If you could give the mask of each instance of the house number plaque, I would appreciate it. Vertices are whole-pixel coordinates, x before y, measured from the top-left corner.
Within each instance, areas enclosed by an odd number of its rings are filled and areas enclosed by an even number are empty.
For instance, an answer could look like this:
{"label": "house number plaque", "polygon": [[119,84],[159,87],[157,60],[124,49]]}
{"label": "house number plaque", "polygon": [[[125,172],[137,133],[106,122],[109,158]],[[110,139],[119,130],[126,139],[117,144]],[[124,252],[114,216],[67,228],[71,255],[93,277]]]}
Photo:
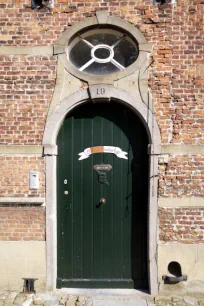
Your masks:
{"label": "house number plaque", "polygon": [[97,182],[100,184],[107,184],[109,185],[107,178],[107,172],[111,170],[112,168],[112,166],[110,165],[102,164],[100,165],[94,165],[94,170],[96,170],[97,174]]}
{"label": "house number plaque", "polygon": [[105,88],[97,88],[97,95],[104,95],[105,93]]}
{"label": "house number plaque", "polygon": [[113,167],[109,164],[102,164],[98,165],[94,165],[94,170],[99,171],[110,171],[112,168]]}

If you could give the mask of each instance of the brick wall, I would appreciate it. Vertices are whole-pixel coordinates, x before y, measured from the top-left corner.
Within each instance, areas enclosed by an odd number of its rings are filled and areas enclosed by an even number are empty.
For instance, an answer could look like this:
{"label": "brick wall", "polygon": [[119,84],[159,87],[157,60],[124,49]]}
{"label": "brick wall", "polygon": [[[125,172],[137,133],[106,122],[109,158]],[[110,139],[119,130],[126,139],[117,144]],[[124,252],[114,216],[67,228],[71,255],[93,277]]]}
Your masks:
{"label": "brick wall", "polygon": [[45,240],[45,207],[30,207],[32,206],[27,207],[24,205],[20,205],[15,207],[0,207],[0,240],[5,241],[41,241]]}
{"label": "brick wall", "polygon": [[[3,197],[13,197],[11,196],[18,197],[45,197],[45,181],[44,159],[43,157],[9,156],[0,156],[0,170],[1,174],[0,179],[0,196]],[[29,171],[38,171],[39,173],[40,188],[36,190],[29,189]]]}
{"label": "brick wall", "polygon": [[[204,31],[203,27],[204,5],[203,0],[177,0],[174,6],[168,4],[163,6],[153,5],[151,0],[124,1],[112,0],[91,0],[87,1],[75,0],[55,0],[55,8],[51,11],[46,9],[31,11],[31,0],[0,0],[1,29],[0,40],[0,45],[15,46],[54,46],[61,34],[73,24],[90,16],[95,16],[95,12],[101,10],[107,11],[111,16],[117,16],[122,18],[136,26],[152,44],[152,53],[150,58],[149,77],[149,82],[154,104],[156,118],[160,129],[163,144],[204,144],[204,137],[203,78],[204,74],[203,45]],[[57,58],[45,56],[31,56],[19,55],[12,56],[0,55],[0,144],[41,144],[47,115],[56,82],[56,66]],[[159,197],[203,197],[203,155],[174,155],[169,157],[169,164],[160,164],[159,179]],[[45,195],[44,166],[43,158],[35,157],[11,157],[1,156],[0,196],[8,197],[13,196],[19,197],[38,196],[42,197]],[[40,171],[40,188],[37,192],[29,190],[28,183],[28,174],[30,170]],[[174,233],[169,234],[169,240],[197,242],[204,241],[196,236],[193,241],[193,229],[189,226],[189,238],[183,237],[180,233],[177,239]],[[161,209],[160,214],[162,224],[170,221],[173,217],[174,210]],[[163,229],[160,239],[164,241],[168,231]],[[30,208],[25,208],[28,215]],[[186,208],[181,211],[185,215]],[[35,209],[31,208],[30,213]],[[21,208],[16,208],[18,212]]]}
{"label": "brick wall", "polygon": [[[203,0],[178,0],[174,6],[169,4],[163,6],[153,5],[150,0],[127,1],[105,0],[82,1],[60,0],[55,0],[55,8],[51,11],[45,9],[32,11],[30,7],[30,0],[13,1],[9,0],[0,2],[0,12],[2,16],[1,24],[2,32],[0,38],[0,44],[13,46],[54,45],[61,34],[73,24],[87,17],[95,15],[96,10],[103,10],[108,11],[110,15],[121,17],[135,25],[153,45],[152,56],[150,60],[151,68],[150,86],[152,90],[156,114],[161,133],[163,143],[186,143],[197,144],[204,143],[203,129],[204,125],[203,120],[204,115],[203,104],[203,86],[204,82],[203,75],[204,64],[203,59],[203,41],[204,35],[202,23],[204,12]],[[0,111],[6,119],[2,129],[3,133],[1,143],[41,143],[43,129],[47,112],[55,82],[55,58],[15,56],[12,57],[1,57],[0,71],[3,82],[0,95],[4,101]],[[15,121],[12,115],[17,112],[20,119],[7,130],[8,124]],[[9,115],[4,111],[9,108]]]}
{"label": "brick wall", "polygon": [[199,197],[204,197],[204,155],[170,155],[167,164],[161,163],[159,167],[159,196],[164,197],[190,197],[194,196]]}
{"label": "brick wall", "polygon": [[159,208],[159,217],[160,221],[159,226],[159,235],[160,241],[164,243],[169,242],[192,243],[204,243],[204,208]]}
{"label": "brick wall", "polygon": [[[152,76],[150,80],[156,113],[156,116],[160,127],[162,140],[163,143],[188,144],[199,144],[204,143],[204,128],[203,91],[204,77],[203,44],[204,32],[202,27],[204,6],[202,1],[178,1],[174,7],[169,6],[165,9],[159,11],[155,18],[155,12],[152,11],[151,17],[154,23],[149,21],[151,28],[145,25],[145,31],[149,32],[149,40],[153,43],[152,72]],[[144,29],[144,25],[140,28]]]}
{"label": "brick wall", "polygon": [[47,57],[37,56],[17,56],[0,56],[0,118],[2,119],[0,123],[0,144],[41,144],[44,130],[45,122],[48,110],[55,84],[55,80],[56,76],[55,72],[56,66],[56,59]]}

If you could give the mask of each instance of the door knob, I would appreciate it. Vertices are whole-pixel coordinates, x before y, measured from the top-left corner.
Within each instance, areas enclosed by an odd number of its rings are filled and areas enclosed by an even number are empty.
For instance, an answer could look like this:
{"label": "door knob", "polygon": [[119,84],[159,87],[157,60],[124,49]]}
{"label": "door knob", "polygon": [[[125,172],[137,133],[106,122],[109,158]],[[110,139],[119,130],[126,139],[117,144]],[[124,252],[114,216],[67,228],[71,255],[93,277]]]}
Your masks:
{"label": "door knob", "polygon": [[101,198],[100,201],[101,206],[102,205],[106,204],[106,199],[105,198]]}

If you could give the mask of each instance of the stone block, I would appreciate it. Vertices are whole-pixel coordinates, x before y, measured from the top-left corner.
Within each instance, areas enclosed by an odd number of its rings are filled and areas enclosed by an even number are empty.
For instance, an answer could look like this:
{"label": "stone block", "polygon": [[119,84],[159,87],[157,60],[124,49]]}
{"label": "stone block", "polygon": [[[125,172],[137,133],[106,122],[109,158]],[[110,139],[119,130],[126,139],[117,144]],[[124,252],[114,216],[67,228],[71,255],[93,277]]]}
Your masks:
{"label": "stone block", "polygon": [[86,298],[83,296],[79,296],[76,303],[76,306],[84,306],[86,301]]}
{"label": "stone block", "polygon": [[193,305],[197,306],[198,304],[198,300],[195,298],[186,296],[186,297],[183,298],[184,302],[188,305]]}
{"label": "stone block", "polygon": [[171,297],[165,296],[159,296],[155,297],[155,305],[158,306],[172,306],[171,301]]}
{"label": "stone block", "polygon": [[146,300],[121,300],[108,300],[104,301],[103,299],[101,300],[97,300],[93,299],[93,305],[91,306],[147,306],[147,304]]}
{"label": "stone block", "polygon": [[159,296],[155,297],[155,303],[162,302],[170,302],[171,301],[171,297],[169,296]]}
{"label": "stone block", "polygon": [[43,241],[12,241],[10,242],[9,243],[9,254],[7,254],[10,258],[11,256],[14,257],[33,258],[45,257],[45,242]]}
{"label": "stone block", "polygon": [[188,244],[170,244],[168,245],[159,245],[158,248],[158,273],[160,281],[162,281],[162,275],[166,275],[168,271],[168,266],[170,262],[174,261],[178,262],[181,266],[182,272],[182,274],[186,274],[188,276],[188,280],[193,279],[194,279],[195,275],[195,264],[197,256],[197,247],[196,245]]}
{"label": "stone block", "polygon": [[44,301],[42,297],[37,297],[33,299],[33,304],[36,305],[44,305]]}
{"label": "stone block", "polygon": [[0,267],[1,275],[6,274],[8,273],[9,265],[9,260],[6,258],[0,258]]}
{"label": "stone block", "polygon": [[99,11],[97,13],[96,11],[96,16],[99,24],[106,24],[108,16],[107,12]]}
{"label": "stone block", "polygon": [[66,306],[75,306],[77,300],[77,296],[71,296],[71,294],[68,298],[67,303],[66,301]]}
{"label": "stone block", "polygon": [[[1,291],[5,291],[8,290],[9,286],[9,275],[7,274],[1,274],[0,277],[0,285]],[[2,297],[1,299],[3,299]]]}
{"label": "stone block", "polygon": [[194,275],[194,279],[204,280],[204,262],[196,262],[195,265]]}
{"label": "stone block", "polygon": [[65,304],[68,299],[68,295],[63,295],[60,300],[59,305],[65,305]]}
{"label": "stone block", "polygon": [[204,262],[204,244],[198,244],[197,249],[198,247],[197,260],[199,262]]}
{"label": "stone block", "polygon": [[172,302],[175,303],[179,303],[183,302],[183,298],[181,297],[174,297],[173,295],[172,300]]}
{"label": "stone block", "polygon": [[[189,197],[175,198],[170,198],[160,197],[158,203],[159,207],[200,207],[198,206],[203,207],[204,205],[204,199],[198,197],[194,197],[190,198]],[[166,152],[163,156],[168,156]],[[202,250],[202,246],[204,245],[200,245]]]}
{"label": "stone block", "polygon": [[14,305],[22,305],[22,304],[26,299],[26,294],[22,293],[21,293],[17,295],[14,302]]}
{"label": "stone block", "polygon": [[46,266],[45,257],[41,258],[39,257],[37,258],[27,258],[27,271],[29,274],[33,274],[32,273],[36,275],[39,274],[45,274],[46,270]]}
{"label": "stone block", "polygon": [[46,300],[44,306],[58,306],[58,302],[54,300]]}
{"label": "stone block", "polygon": [[15,297],[15,296],[12,297],[8,296],[4,301],[4,306],[10,306],[14,303]]}
{"label": "stone block", "polygon": [[86,301],[86,297],[84,296],[79,296],[78,299],[79,302],[84,303]]}
{"label": "stone block", "polygon": [[[0,251],[1,249],[0,256],[0,266],[1,264],[1,260],[2,256],[3,258],[8,257],[8,254],[10,254],[10,247],[9,249],[10,245],[10,242],[6,241],[0,241]],[[1,272],[1,267],[0,270]]]}
{"label": "stone block", "polygon": [[15,259],[15,254],[13,254],[13,256],[9,258],[5,258],[5,262],[8,268],[8,270],[7,270],[9,274],[13,274],[17,275],[22,278],[26,276],[27,270],[26,263],[27,265],[26,258],[20,258],[16,257]]}
{"label": "stone block", "polygon": [[[68,96],[81,89],[81,82],[76,78],[66,71],[65,70],[65,74],[62,91],[60,92],[59,93],[57,97],[56,95],[57,103],[59,103],[61,99],[62,100]],[[52,99],[52,106],[56,105],[56,101],[55,103]],[[54,96],[53,97],[54,99]]]}
{"label": "stone block", "polygon": [[161,294],[163,296],[176,296],[180,297],[184,296],[195,297],[198,299],[204,299],[204,281],[198,280],[192,280],[190,281],[179,282],[179,283],[173,285],[171,284],[166,284],[160,283],[159,290],[159,294]]}

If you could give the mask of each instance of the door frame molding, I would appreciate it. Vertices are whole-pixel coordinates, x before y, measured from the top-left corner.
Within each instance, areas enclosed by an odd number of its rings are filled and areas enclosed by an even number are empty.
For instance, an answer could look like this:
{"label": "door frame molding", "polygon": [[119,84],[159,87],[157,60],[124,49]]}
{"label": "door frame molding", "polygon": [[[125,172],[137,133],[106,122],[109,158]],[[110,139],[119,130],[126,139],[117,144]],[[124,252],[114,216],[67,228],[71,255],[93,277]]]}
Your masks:
{"label": "door frame molding", "polygon": [[137,97],[133,97],[127,92],[109,85],[100,84],[102,85],[91,85],[89,88],[80,90],[67,97],[59,104],[55,108],[47,120],[44,133],[43,140],[44,153],[46,166],[46,224],[46,266],[47,270],[46,279],[47,290],[56,291],[57,265],[57,175],[56,171],[57,159],[57,147],[56,143],[59,130],[63,122],[66,115],[75,107],[92,100],[95,103],[103,98],[108,104],[113,99],[131,109],[135,114],[139,116],[145,127],[149,138],[149,152],[150,157],[149,174],[149,190],[148,213],[148,270],[149,290],[150,294],[155,295],[158,293],[158,285],[157,250],[157,215],[158,207],[157,203],[158,169],[158,158],[161,152],[161,140],[159,128],[153,113],[151,109]]}

